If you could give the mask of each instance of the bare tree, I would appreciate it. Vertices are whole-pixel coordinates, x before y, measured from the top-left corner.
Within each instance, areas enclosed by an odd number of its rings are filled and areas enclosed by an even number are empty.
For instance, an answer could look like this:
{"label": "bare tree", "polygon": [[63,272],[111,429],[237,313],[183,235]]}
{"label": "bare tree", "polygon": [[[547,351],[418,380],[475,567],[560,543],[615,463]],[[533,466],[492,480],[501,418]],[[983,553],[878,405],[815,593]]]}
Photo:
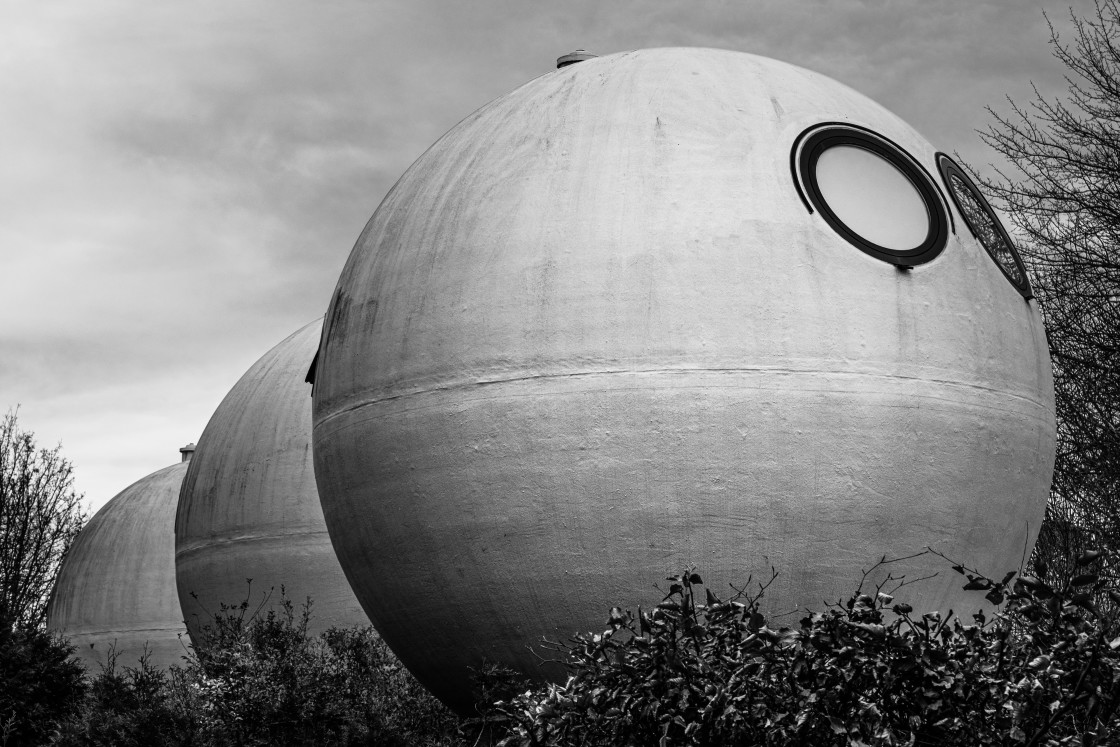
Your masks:
{"label": "bare tree", "polygon": [[73,467],[62,455],[58,446],[52,449],[38,448],[33,433],[20,430],[16,411],[10,411],[0,422],[0,626],[41,627],[45,622],[46,606],[62,560],[86,519],[80,505],[81,497],[73,489]]}
{"label": "bare tree", "polygon": [[1074,32],[1072,44],[1063,43],[1052,23],[1050,42],[1054,56],[1066,67],[1067,94],[1064,100],[1048,100],[1035,89],[1034,99],[1024,107],[1011,101],[1011,113],[1004,117],[989,109],[995,121],[980,135],[1013,166],[983,181],[1024,239],[1021,249],[1043,311],[1055,375],[1058,447],[1050,507],[1036,553],[1036,569],[1064,565],[1088,543],[1102,542],[1120,550],[1120,232],[1120,5],[1117,0],[1097,0],[1094,13],[1082,19],[1071,12]]}

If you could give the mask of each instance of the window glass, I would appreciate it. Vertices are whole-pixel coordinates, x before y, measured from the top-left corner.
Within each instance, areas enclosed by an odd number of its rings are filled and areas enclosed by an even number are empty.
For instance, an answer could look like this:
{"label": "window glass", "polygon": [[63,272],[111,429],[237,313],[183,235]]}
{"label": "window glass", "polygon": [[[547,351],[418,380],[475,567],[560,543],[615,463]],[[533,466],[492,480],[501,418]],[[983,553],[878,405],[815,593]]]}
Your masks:
{"label": "window glass", "polygon": [[1023,264],[1009,236],[1000,223],[994,212],[970,177],[947,155],[940,153],[937,157],[938,167],[951,196],[969,230],[1008,279],[1026,299],[1033,298],[1033,292]]}
{"label": "window glass", "polygon": [[1025,285],[1026,281],[1015,259],[1013,249],[1000,232],[977,196],[959,177],[954,174],[949,178],[949,185],[966,221],[979,241],[1015,284],[1021,286]]}
{"label": "window glass", "polygon": [[923,198],[910,180],[897,168],[884,158],[866,149],[850,145],[835,145],[823,151],[816,162],[815,175],[820,194],[837,218],[851,230],[867,241],[890,250],[905,251],[920,246],[929,233],[930,219]]}

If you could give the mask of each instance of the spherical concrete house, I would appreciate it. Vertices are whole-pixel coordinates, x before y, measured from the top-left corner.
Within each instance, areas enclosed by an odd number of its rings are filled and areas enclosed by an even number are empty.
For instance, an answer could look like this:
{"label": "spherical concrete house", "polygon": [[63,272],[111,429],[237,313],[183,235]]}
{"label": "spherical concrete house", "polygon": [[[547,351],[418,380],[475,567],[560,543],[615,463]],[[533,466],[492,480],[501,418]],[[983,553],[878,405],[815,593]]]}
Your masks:
{"label": "spherical concrete house", "polygon": [[47,612],[47,628],[68,638],[76,647],[76,655],[89,673],[96,674],[114,649],[117,667],[135,667],[147,650],[151,665],[161,668],[180,663],[187,650],[186,630],[175,587],[174,528],[175,509],[193,445],[183,448],[184,461],[153,473],[128,487],[100,509],[81,531],[64,560]]}
{"label": "spherical concrete house", "polygon": [[[808,70],[747,54],[703,49],[657,49],[585,59],[545,75],[474,112],[421,156],[380,204],[354,247],[329,308],[314,388],[316,474],[330,536],[357,594],[384,638],[425,685],[457,708],[467,704],[470,667],[488,659],[547,676],[533,645],[602,627],[607,608],[656,602],[652,583],[693,565],[718,590],[776,568],[782,573],[765,598],[774,613],[836,601],[880,556],[905,556],[929,546],[996,575],[1018,567],[1035,540],[1051,479],[1055,434],[1051,373],[1042,322],[1019,259],[983,196],[952,161],[896,116],[855,91]],[[894,573],[942,573],[905,591],[915,607],[973,611],[982,603],[935,557],[892,566]]]}
{"label": "spherical concrete house", "polygon": [[174,547],[178,593],[193,642],[200,644],[199,631],[224,604],[235,605],[247,599],[254,607],[267,598],[272,605],[281,599],[281,587],[297,607],[312,598],[312,633],[334,626],[369,625],[337,561],[327,533],[315,484],[311,454],[311,398],[305,377],[315,354],[321,330],[321,320],[308,324],[269,351],[246,372],[220,404],[204,430],[182,486],[176,519]]}

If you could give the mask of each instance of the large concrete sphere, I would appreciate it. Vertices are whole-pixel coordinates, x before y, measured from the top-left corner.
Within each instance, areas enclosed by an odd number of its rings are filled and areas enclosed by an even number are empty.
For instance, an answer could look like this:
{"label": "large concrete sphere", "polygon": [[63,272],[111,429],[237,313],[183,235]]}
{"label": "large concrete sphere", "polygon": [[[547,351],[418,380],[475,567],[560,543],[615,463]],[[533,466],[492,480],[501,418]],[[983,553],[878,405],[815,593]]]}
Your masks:
{"label": "large concrete sphere", "polygon": [[198,645],[200,629],[223,604],[236,605],[250,596],[254,607],[271,591],[270,603],[279,602],[282,585],[289,599],[299,606],[309,595],[313,601],[310,629],[314,633],[332,626],[369,625],[337,561],[327,533],[315,485],[311,455],[311,398],[305,378],[318,343],[322,322],[318,320],[301,328],[267,353],[248,370],[218,406],[200,438],[183,484],[174,526],[178,592],[193,642]]}
{"label": "large concrete sphere", "polygon": [[76,655],[89,673],[94,674],[106,663],[110,648],[115,646],[117,667],[136,667],[147,646],[151,664],[161,669],[180,662],[187,651],[186,629],[175,588],[174,523],[176,504],[188,463],[178,463],[156,472],[131,485],[102,507],[81,531],[64,560],[47,612],[47,628],[68,638],[76,647]]}
{"label": "large concrete sphere", "polygon": [[[468,669],[485,658],[544,673],[530,645],[602,628],[607,608],[658,601],[650,586],[668,573],[694,564],[717,589],[778,568],[782,575],[767,593],[770,610],[818,607],[847,593],[875,560],[933,547],[996,575],[1019,566],[1035,539],[1051,478],[1055,430],[1050,364],[1039,310],[1010,284],[946,200],[956,227],[939,257],[906,271],[857,249],[802,203],[791,175],[791,150],[800,133],[823,122],[849,122],[890,138],[935,176],[935,148],[904,122],[865,97],[819,74],[745,53],[665,48],[600,57],[549,73],[474,112],[422,155],[380,204],[348,259],[329,311],[314,393],[316,475],[334,546],[374,624],[407,666],[440,697],[461,708],[468,692]],[[950,571],[906,591],[919,606],[976,610],[977,598],[959,596],[960,577]],[[893,571],[947,570],[928,556]]]}

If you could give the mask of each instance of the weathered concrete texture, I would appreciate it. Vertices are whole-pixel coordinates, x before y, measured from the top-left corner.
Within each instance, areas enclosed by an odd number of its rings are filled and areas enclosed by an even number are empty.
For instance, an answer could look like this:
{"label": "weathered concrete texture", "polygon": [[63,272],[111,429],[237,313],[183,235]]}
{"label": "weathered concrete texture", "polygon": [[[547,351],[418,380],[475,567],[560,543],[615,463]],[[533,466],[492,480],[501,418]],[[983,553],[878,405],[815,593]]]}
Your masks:
{"label": "weathered concrete texture", "polygon": [[248,370],[219,405],[200,438],[183,485],[174,527],[178,591],[192,639],[199,644],[198,631],[223,604],[236,605],[250,596],[254,607],[271,591],[270,603],[279,602],[282,587],[297,606],[312,597],[311,631],[317,632],[332,626],[369,625],[340,568],[327,534],[315,484],[311,456],[311,391],[304,379],[320,338],[321,319],[302,328],[267,353]]}
{"label": "weathered concrete texture", "polygon": [[[1040,314],[1010,285],[954,210],[956,232],[939,258],[908,272],[868,256],[841,238],[800,202],[790,175],[790,148],[806,127],[837,119],[868,127],[898,142],[935,175],[934,147],[893,114],[841,84],[800,68],[746,54],[698,49],[661,49],[606,56],[549,73],[484,107],[455,127],[417,161],[382,202],[356,244],[331,303],[315,389],[315,460],[327,525],[357,594],[385,639],[424,684],[457,708],[466,704],[469,668],[486,658],[545,674],[530,645],[602,627],[608,607],[657,601],[651,583],[692,564],[720,591],[777,567],[783,574],[767,594],[770,610],[785,611],[837,600],[880,555],[905,556],[929,545],[996,575],[1017,567],[1035,539],[1051,478],[1055,431],[1051,374]],[[892,570],[943,572],[904,594],[920,608],[976,609],[979,600],[959,593],[960,577],[925,559]]]}
{"label": "weathered concrete texture", "polygon": [[156,472],[131,485],[102,507],[82,530],[65,559],[47,613],[47,628],[68,637],[76,647],[76,654],[88,672],[95,675],[106,662],[111,647],[115,647],[118,667],[136,667],[147,646],[151,665],[161,668],[180,663],[187,650],[188,641],[175,585],[174,520],[179,491],[189,464],[180,462]]}

